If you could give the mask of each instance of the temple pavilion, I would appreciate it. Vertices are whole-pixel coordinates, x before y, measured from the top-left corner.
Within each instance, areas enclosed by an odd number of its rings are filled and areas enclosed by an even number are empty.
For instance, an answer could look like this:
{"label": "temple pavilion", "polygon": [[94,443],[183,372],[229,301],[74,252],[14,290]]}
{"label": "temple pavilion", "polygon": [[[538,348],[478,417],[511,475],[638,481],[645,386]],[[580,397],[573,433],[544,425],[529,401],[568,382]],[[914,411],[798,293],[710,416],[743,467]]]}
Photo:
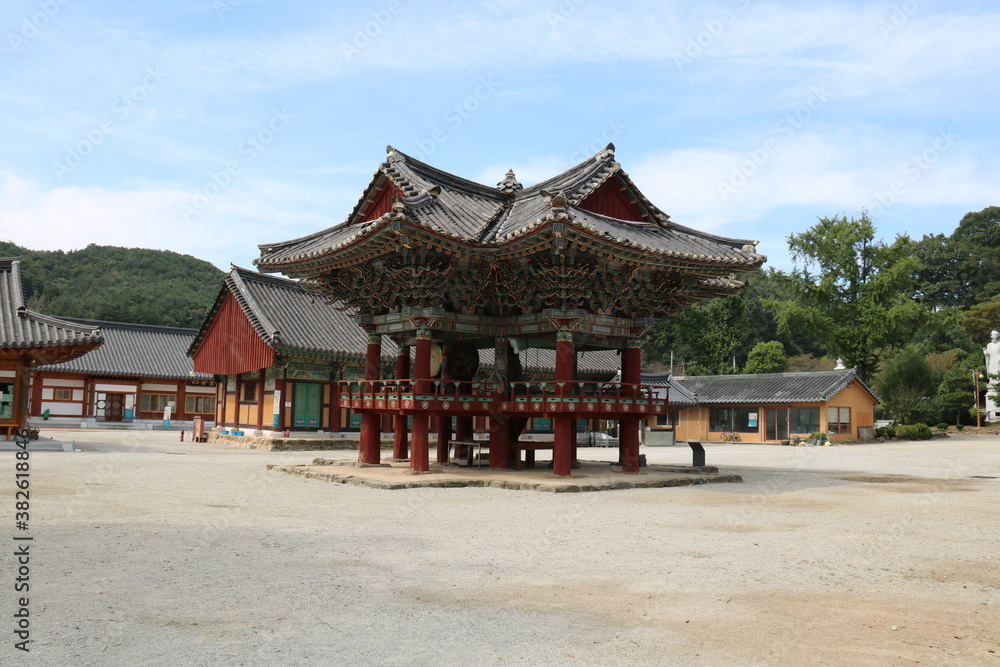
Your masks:
{"label": "temple pavilion", "polygon": [[[623,472],[639,472],[639,420],[667,412],[666,397],[640,382],[642,340],[655,321],[699,300],[736,293],[744,286],[737,276],[758,270],[766,258],[755,252],[756,241],[720,237],[678,225],[644,196],[615,159],[613,144],[593,157],[547,180],[525,189],[511,170],[494,188],[441,171],[393,148],[344,223],[299,239],[260,245],[259,271],[285,273],[316,293],[355,312],[355,320],[367,333],[365,380],[341,384],[340,404],[362,415],[359,461],[370,464],[380,463],[379,425],[382,415],[394,416],[398,452],[407,453],[412,471],[429,470],[429,418],[438,416],[437,459],[447,461],[450,442],[459,449],[472,443],[472,417],[489,416],[489,467],[502,468],[520,464],[519,434],[530,416],[553,419],[553,473],[568,477],[575,461],[576,417],[617,419]],[[614,349],[620,354],[621,374],[609,383],[577,380],[577,352]],[[518,353],[534,348],[555,350],[555,373],[550,380],[525,381]],[[393,377],[381,377],[379,359],[384,338],[392,339],[399,351]],[[493,366],[486,381],[477,378],[480,349],[493,349]]]}

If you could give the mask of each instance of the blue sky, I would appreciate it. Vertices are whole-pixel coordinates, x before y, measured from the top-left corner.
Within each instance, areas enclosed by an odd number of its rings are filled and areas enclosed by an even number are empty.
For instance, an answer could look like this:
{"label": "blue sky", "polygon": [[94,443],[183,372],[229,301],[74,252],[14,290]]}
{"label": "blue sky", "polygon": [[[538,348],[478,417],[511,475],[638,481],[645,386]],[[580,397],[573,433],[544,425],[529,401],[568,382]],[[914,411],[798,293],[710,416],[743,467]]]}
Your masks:
{"label": "blue sky", "polygon": [[370,3],[246,0],[179,0],[156,3],[90,0],[6,0],[0,14],[0,237],[33,249],[77,249],[91,243],[169,249],[207,259],[220,267],[249,266],[260,243],[288,240],[340,223],[348,215],[390,145],[443,169],[492,186],[512,167],[525,185],[551,176],[615,142],[618,160],[649,198],[681,224],[727,236],[758,240],[772,267],[791,268],[785,238],[812,226],[818,217],[869,211],[882,238],[952,231],[965,213],[1000,204],[1000,134],[996,130],[1000,93],[1000,12],[992,2],[758,2],[754,0],[625,2],[493,0],[461,3],[397,0]]}

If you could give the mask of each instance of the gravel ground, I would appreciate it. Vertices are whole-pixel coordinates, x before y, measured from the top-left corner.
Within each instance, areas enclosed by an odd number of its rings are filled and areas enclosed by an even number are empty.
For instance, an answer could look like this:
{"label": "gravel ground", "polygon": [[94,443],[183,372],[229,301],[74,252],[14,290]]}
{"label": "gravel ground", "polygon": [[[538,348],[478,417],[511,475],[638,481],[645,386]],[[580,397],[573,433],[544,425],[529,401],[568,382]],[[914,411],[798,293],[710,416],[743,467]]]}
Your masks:
{"label": "gravel ground", "polygon": [[[743,476],[745,483],[555,495],[484,488],[381,490],[324,483],[265,470],[266,463],[299,464],[311,461],[317,453],[275,453],[178,442],[176,432],[42,432],[75,441],[83,453],[37,452],[31,456],[31,654],[13,649],[15,563],[9,548],[0,563],[5,645],[0,650],[0,663],[59,665],[536,664],[825,665],[1000,665],[1000,534],[996,520],[1000,489],[1000,477],[1000,438],[968,437],[913,443],[803,448],[753,445],[706,445],[708,463]],[[7,533],[14,537],[14,453],[0,452]],[[686,447],[644,448],[651,463],[690,463]],[[612,450],[584,449],[582,458],[611,460]]]}

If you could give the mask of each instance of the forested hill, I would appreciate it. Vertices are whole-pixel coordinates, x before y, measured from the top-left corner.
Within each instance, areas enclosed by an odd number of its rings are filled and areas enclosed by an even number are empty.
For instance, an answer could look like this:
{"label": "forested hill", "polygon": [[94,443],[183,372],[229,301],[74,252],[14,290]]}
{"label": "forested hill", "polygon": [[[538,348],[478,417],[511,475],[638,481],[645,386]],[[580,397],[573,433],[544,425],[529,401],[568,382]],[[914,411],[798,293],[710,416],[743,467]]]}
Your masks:
{"label": "forested hill", "polygon": [[0,242],[0,257],[20,257],[22,279],[28,308],[49,315],[168,326],[196,327],[200,325],[220,288],[225,273],[207,261],[169,251],[90,245],[83,249],[69,252],[29,250],[8,242]]}

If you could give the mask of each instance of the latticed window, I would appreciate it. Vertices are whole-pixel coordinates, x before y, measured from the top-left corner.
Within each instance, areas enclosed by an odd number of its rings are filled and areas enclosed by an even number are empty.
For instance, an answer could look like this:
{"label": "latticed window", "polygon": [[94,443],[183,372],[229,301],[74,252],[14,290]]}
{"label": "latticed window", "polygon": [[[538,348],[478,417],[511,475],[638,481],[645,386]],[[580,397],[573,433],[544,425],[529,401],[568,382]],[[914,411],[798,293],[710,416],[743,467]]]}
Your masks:
{"label": "latticed window", "polygon": [[241,400],[243,402],[257,402],[257,391],[258,381],[249,381],[245,380],[241,382],[241,393],[242,391]]}
{"label": "latticed window", "polygon": [[159,412],[166,409],[168,405],[173,406],[175,403],[175,395],[171,394],[142,394],[140,400],[140,410],[145,411]]}
{"label": "latticed window", "polygon": [[60,389],[58,388],[54,390],[54,400],[72,400],[72,389]]}
{"label": "latticed window", "polygon": [[828,434],[851,434],[850,407],[828,407]]}
{"label": "latticed window", "polygon": [[210,413],[214,412],[215,406],[215,398],[211,396],[186,396],[186,412],[191,414],[204,413]]}

